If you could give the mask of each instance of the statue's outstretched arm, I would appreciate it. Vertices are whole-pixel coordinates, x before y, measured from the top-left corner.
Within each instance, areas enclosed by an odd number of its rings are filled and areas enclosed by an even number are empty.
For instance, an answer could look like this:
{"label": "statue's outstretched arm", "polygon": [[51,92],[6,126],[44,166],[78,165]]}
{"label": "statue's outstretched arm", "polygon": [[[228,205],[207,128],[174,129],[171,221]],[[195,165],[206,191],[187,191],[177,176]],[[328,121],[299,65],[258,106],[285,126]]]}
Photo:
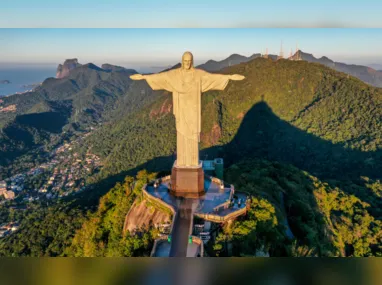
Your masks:
{"label": "statue's outstretched arm", "polygon": [[229,75],[229,79],[232,80],[239,81],[245,79],[245,76],[237,74],[232,74],[234,75]]}
{"label": "statue's outstretched arm", "polygon": [[145,76],[141,74],[133,74],[135,75],[131,75],[130,78],[130,79],[135,80],[141,80],[145,79]]}
{"label": "statue's outstretched arm", "polygon": [[245,77],[241,75],[235,74],[231,75],[223,74],[219,74],[213,73],[203,72],[202,79],[202,90],[200,91],[205,92],[211,90],[224,90],[230,80],[243,80]]}
{"label": "statue's outstretched arm", "polygon": [[149,75],[135,74],[130,76],[131,80],[141,80],[145,79],[149,85],[153,90],[166,90],[171,92],[175,91],[172,89],[174,89],[171,83],[171,77],[168,76],[168,72],[160,72],[162,73],[149,74]]}

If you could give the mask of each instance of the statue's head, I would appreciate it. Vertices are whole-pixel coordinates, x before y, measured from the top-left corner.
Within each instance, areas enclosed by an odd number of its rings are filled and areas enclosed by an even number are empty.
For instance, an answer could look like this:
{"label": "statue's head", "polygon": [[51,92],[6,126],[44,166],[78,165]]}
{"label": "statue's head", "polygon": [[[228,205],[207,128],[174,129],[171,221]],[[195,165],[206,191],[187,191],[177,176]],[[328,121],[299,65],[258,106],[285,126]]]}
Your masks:
{"label": "statue's head", "polygon": [[188,70],[193,68],[193,57],[192,53],[187,51],[187,52],[184,53],[182,57],[182,68]]}

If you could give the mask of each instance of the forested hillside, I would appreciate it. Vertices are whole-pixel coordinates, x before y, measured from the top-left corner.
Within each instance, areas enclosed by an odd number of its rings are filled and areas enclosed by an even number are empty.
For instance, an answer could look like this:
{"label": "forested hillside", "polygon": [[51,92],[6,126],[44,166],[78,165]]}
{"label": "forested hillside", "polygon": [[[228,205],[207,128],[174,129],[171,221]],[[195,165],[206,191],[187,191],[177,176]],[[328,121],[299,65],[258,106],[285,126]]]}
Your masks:
{"label": "forested hillside", "polygon": [[97,210],[94,214],[89,214],[86,221],[77,232],[70,247],[65,251],[65,255],[79,257],[112,256],[116,257],[127,256],[149,256],[155,238],[158,231],[155,227],[142,229],[142,235],[130,235],[129,233],[123,234],[123,226],[125,218],[135,199],[141,200],[143,198],[141,189],[145,183],[155,178],[156,173],[148,173],[145,171],[140,171],[136,177],[126,176],[123,183],[118,183],[105,195],[101,199]]}
{"label": "forested hillside", "polygon": [[[227,255],[227,250],[224,246],[228,240],[233,244],[232,255],[237,256],[255,255],[257,250],[265,250],[272,256],[382,256],[382,218],[380,197],[382,189],[381,181],[375,181],[365,178],[357,183],[341,183],[333,180],[326,182],[319,179],[304,171],[289,165],[257,159],[248,159],[229,167],[226,172],[226,180],[235,185],[236,189],[248,192],[254,196],[251,204],[251,208],[246,218],[227,225],[214,243],[215,254],[221,256]],[[292,238],[286,234],[286,224],[288,224],[295,238]]]}
{"label": "forested hillside", "polygon": [[90,63],[74,68],[65,78],[48,78],[32,92],[4,97],[2,107],[15,106],[15,112],[0,112],[0,165],[6,165],[28,152],[45,145],[64,136],[69,137],[77,133],[88,129],[92,126],[96,126],[103,122],[118,118],[119,114],[127,114],[132,110],[137,110],[151,100],[155,100],[152,91],[145,82],[132,82],[129,76],[137,71],[105,64],[103,69]]}
{"label": "forested hillside", "polygon": [[[380,177],[382,124],[380,119],[382,114],[382,90],[368,85],[357,79],[318,64],[299,61],[280,60],[275,62],[261,57],[248,62],[227,68],[221,72],[228,74],[236,73],[246,75],[245,81],[229,83],[225,91],[211,91],[202,95],[202,111],[201,156],[222,156],[228,165],[248,156],[280,161],[292,164],[321,178],[347,179],[364,175],[376,178]],[[147,162],[157,170],[164,170],[170,168],[175,148],[175,124],[172,112],[172,101],[170,93],[164,93],[155,103],[144,109],[126,116],[118,122],[105,126],[89,137],[87,146],[104,158],[105,162],[102,178],[120,173]]]}
{"label": "forested hillside", "polygon": [[[250,210],[246,218],[235,222],[223,232],[209,250],[216,255],[254,255],[256,250],[265,249],[273,256],[379,256],[381,252],[381,174],[382,164],[381,145],[382,89],[369,86],[360,80],[317,63],[257,58],[251,61],[223,69],[220,73],[245,75],[245,81],[230,82],[225,91],[211,91],[202,95],[202,112],[201,159],[223,157],[226,169],[225,180],[240,190],[250,192],[253,196]],[[137,89],[142,96],[120,96],[107,107],[98,108],[97,101],[102,99],[102,92],[90,99],[83,90],[80,96],[71,99],[69,123],[97,120],[97,114],[110,114],[101,127],[87,137],[81,151],[90,150],[102,158],[103,169],[88,179],[94,186],[74,199],[83,214],[85,205],[91,205],[91,211],[84,215],[86,220],[85,224],[74,223],[64,235],[45,234],[38,243],[21,248],[21,241],[28,236],[37,236],[38,232],[51,233],[55,227],[61,230],[60,226],[52,221],[52,216],[48,213],[39,217],[38,227],[29,226],[34,222],[23,224],[16,239],[10,237],[0,242],[1,253],[6,256],[15,251],[19,255],[58,255],[91,256],[146,255],[152,236],[148,233],[143,243],[120,236],[121,212],[127,211],[135,196],[126,192],[130,179],[108,191],[118,182],[122,183],[127,175],[134,177],[141,168],[151,172],[169,172],[175,158],[176,136],[171,93],[159,91],[151,92],[145,82],[129,83],[133,86],[141,86],[142,90]],[[69,221],[73,214],[67,207],[57,207],[57,215]],[[84,106],[92,106],[91,115],[76,118],[74,107],[83,112]],[[54,110],[54,105],[48,103],[35,106],[35,110]],[[284,221],[288,223],[296,239],[289,239],[285,232]],[[223,241],[229,239],[233,245],[232,252],[226,251]],[[71,240],[77,230],[74,242],[62,244],[62,237]],[[102,71],[95,69],[93,77],[106,76]],[[33,213],[27,213],[25,219],[33,221]],[[81,77],[79,71],[83,89],[88,79]],[[69,88],[76,88],[73,83],[67,82]],[[98,205],[98,198],[105,194]]]}

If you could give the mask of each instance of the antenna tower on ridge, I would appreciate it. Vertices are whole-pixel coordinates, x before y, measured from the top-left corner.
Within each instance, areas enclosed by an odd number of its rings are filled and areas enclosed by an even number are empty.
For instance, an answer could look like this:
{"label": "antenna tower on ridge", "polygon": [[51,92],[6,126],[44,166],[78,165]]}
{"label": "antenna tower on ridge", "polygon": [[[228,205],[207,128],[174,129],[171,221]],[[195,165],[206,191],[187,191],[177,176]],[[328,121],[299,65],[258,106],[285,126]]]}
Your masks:
{"label": "antenna tower on ridge", "polygon": [[283,57],[282,40],[281,42],[280,53],[277,59],[282,59]]}
{"label": "antenna tower on ridge", "polygon": [[266,51],[264,55],[263,54],[263,58],[268,58],[268,48],[266,48]]}

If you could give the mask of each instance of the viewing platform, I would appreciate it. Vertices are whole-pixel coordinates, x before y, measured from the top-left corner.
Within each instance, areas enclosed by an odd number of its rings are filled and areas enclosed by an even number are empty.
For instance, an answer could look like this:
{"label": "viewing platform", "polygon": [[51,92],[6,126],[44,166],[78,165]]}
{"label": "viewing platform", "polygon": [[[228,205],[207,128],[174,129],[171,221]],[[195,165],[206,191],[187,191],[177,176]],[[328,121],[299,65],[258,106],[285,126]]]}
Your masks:
{"label": "viewing platform", "polygon": [[[156,239],[151,254],[154,257],[204,257],[204,243],[208,241],[211,237],[209,226],[194,225],[194,220],[196,217],[203,220],[207,223],[223,224],[240,216],[245,215],[249,206],[249,198],[247,194],[240,192],[235,192],[234,186],[225,182],[220,178],[212,176],[206,173],[213,173],[223,177],[223,163],[222,159],[216,159],[212,161],[203,161],[202,184],[202,195],[195,197],[184,197],[175,195],[171,185],[174,180],[170,175],[156,179],[144,185],[142,189],[144,196],[148,199],[162,207],[169,209],[172,214],[172,220],[166,233],[162,233],[160,237]],[[192,230],[196,227],[198,231]]]}
{"label": "viewing platform", "polygon": [[[216,222],[225,222],[231,217],[235,217],[246,213],[247,197],[245,193],[235,193],[234,186],[226,183],[220,179],[205,174],[204,178],[204,183],[205,195],[190,200],[194,201],[193,210],[194,214],[202,218]],[[171,206],[176,210],[183,198],[173,196],[170,192],[171,182],[171,176],[165,176],[144,186],[144,191],[148,194],[158,199]]]}

